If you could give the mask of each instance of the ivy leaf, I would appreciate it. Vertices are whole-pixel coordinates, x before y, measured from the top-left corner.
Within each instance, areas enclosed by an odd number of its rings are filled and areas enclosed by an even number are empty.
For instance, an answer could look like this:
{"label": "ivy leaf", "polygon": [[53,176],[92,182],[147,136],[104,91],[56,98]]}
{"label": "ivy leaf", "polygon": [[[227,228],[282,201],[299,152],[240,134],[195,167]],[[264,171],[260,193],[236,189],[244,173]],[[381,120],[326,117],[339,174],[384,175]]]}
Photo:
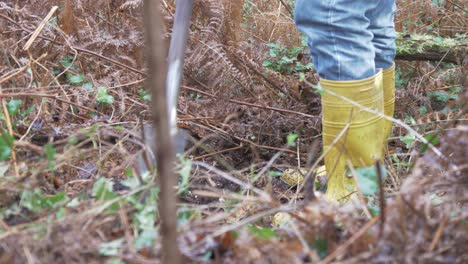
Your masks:
{"label": "ivy leaf", "polygon": [[146,248],[144,247],[148,248],[152,247],[154,240],[158,237],[158,233],[154,228],[150,228],[142,231],[135,240],[134,243],[135,248],[139,250],[139,249]]}
{"label": "ivy leaf", "polygon": [[118,239],[108,242],[104,242],[99,245],[99,254],[103,255],[104,256],[114,256],[118,254],[123,245],[124,241],[124,239]]}
{"label": "ivy leaf", "polygon": [[317,252],[320,258],[323,259],[328,255],[328,245],[327,240],[321,239],[317,239],[312,246]]}
{"label": "ivy leaf", "polygon": [[[440,140],[434,133],[429,133],[424,136],[424,137],[430,144],[435,145],[439,144]],[[428,144],[424,144],[420,147],[420,151],[423,153],[425,153],[429,150],[429,146]]]}
{"label": "ivy leaf", "polygon": [[265,67],[270,68],[273,64],[273,62],[269,60],[265,60],[262,65]]}
{"label": "ivy leaf", "polygon": [[247,227],[249,232],[255,236],[261,239],[265,239],[266,240],[278,237],[278,235],[275,231],[270,228],[264,227],[259,227],[252,225],[250,225]]}
{"label": "ivy leaf", "polygon": [[22,206],[34,212],[39,212],[43,210],[51,209],[59,207],[65,204],[68,200],[68,198],[64,192],[60,192],[52,196],[48,196],[44,195],[40,189],[35,189],[33,190],[24,190],[21,194],[21,202]]}
{"label": "ivy leaf", "polygon": [[19,112],[20,108],[21,103],[22,105],[22,100],[18,99],[11,99],[7,104],[7,108],[10,115],[14,116],[15,115]]}
{"label": "ivy leaf", "polygon": [[85,81],[85,76],[82,74],[75,75],[69,74],[67,74],[67,78],[70,83],[73,84],[79,84],[83,83],[84,79]]}
{"label": "ivy leaf", "polygon": [[68,68],[72,66],[72,63],[71,63],[73,59],[73,56],[66,56],[60,60],[61,65],[65,68]]}
{"label": "ivy leaf", "polygon": [[315,92],[319,94],[321,96],[325,93],[325,89],[324,91],[323,87],[321,87],[320,83],[317,85],[313,85],[312,87],[314,88]]}
{"label": "ivy leaf", "polygon": [[101,103],[108,104],[112,104],[114,101],[114,97],[108,93],[108,89],[105,87],[98,87],[97,96],[97,101]]}
{"label": "ivy leaf", "polygon": [[189,187],[189,182],[191,174],[192,165],[192,161],[188,159],[185,159],[181,158],[181,167],[179,171],[180,178],[179,183],[179,191],[181,194],[185,194]]}
{"label": "ivy leaf", "polygon": [[92,190],[92,195],[97,198],[101,200],[109,200],[113,198],[115,198],[115,193],[113,193],[113,183],[111,180],[101,177],[94,184]]}
{"label": "ivy leaf", "polygon": [[[113,186],[114,184],[112,180],[106,178],[100,177],[94,184],[92,190],[92,196],[101,201],[108,201],[113,199],[117,197],[117,195],[113,190]],[[118,210],[119,206],[119,202],[114,202],[109,208],[110,211],[114,211]]]}
{"label": "ivy leaf", "polygon": [[139,93],[141,100],[149,102],[152,98],[151,99],[151,95],[147,90],[143,89],[139,89],[138,93]]}
{"label": "ivy leaf", "polygon": [[56,151],[54,147],[50,144],[46,144],[45,146],[45,150],[46,158],[48,161],[48,169],[50,170],[54,169],[55,165],[54,159],[56,154]]}
{"label": "ivy leaf", "polygon": [[[356,178],[359,188],[363,195],[367,196],[371,196],[375,194],[379,189],[379,183],[377,171],[375,167],[376,166],[368,166],[370,167],[359,168],[355,169],[356,174]],[[386,171],[384,166],[381,166],[382,176],[382,180],[385,179],[386,175]]]}
{"label": "ivy leaf", "polygon": [[86,82],[81,86],[84,88],[89,92],[92,93],[94,92],[94,90],[92,82],[88,82],[90,81]]}
{"label": "ivy leaf", "polygon": [[14,138],[5,131],[4,132],[0,134],[0,161],[5,161],[9,159],[11,155],[12,145],[13,147]]}
{"label": "ivy leaf", "polygon": [[414,133],[410,132],[408,134],[402,137],[401,136],[401,141],[405,143],[406,144],[406,148],[408,148],[408,149],[415,143],[416,139],[416,137]]}
{"label": "ivy leaf", "polygon": [[300,135],[293,133],[289,133],[291,134],[288,134],[287,138],[287,142],[288,146],[295,147],[296,145],[296,141],[299,136]]}

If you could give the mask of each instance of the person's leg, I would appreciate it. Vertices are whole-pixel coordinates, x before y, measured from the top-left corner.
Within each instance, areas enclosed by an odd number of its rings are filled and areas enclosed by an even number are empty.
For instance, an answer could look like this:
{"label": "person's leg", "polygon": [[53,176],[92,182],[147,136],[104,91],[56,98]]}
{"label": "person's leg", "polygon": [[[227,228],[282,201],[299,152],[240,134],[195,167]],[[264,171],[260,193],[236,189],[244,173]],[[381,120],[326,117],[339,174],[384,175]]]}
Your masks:
{"label": "person's leg", "polygon": [[321,80],[321,85],[326,91],[322,96],[322,133],[328,182],[327,189],[327,197],[332,200],[344,201],[355,189],[353,177],[347,176],[346,167],[349,161],[355,166],[360,167],[373,165],[374,161],[381,158],[383,141],[383,118],[365,111],[340,97],[344,97],[379,112],[383,110],[382,72],[375,68],[375,51],[372,43],[373,35],[368,29],[371,21],[365,16],[366,12],[378,6],[374,1],[362,0],[333,0],[329,1],[321,0],[298,0],[296,4],[295,20],[298,27],[308,38],[314,64]]}
{"label": "person's leg", "polygon": [[[395,106],[395,69],[394,60],[396,52],[396,35],[394,21],[394,13],[396,8],[395,4],[395,0],[379,0],[380,4],[376,8],[369,10],[366,14],[370,21],[369,29],[374,36],[372,42],[375,52],[375,67],[384,69],[383,74],[384,106],[384,114],[393,118]],[[389,136],[391,132],[392,122],[385,120],[384,138],[386,140]]]}
{"label": "person's leg", "polygon": [[375,55],[374,48],[372,44],[373,34],[367,29],[370,24],[370,20],[365,16],[365,12],[369,10],[373,7],[372,1],[364,0],[358,0],[354,1],[348,0],[300,0],[296,1],[295,20],[298,29],[304,33],[308,39],[308,44],[311,51],[313,63],[320,77],[330,80],[357,80],[367,78],[375,74]]}

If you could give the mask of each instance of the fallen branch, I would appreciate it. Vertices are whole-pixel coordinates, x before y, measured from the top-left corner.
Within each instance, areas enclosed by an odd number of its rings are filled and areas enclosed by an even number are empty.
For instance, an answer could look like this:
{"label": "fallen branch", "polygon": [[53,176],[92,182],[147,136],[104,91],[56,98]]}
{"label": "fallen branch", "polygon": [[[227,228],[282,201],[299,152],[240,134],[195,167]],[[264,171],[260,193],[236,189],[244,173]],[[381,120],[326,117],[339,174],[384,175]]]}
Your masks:
{"label": "fallen branch", "polygon": [[427,35],[416,35],[408,36],[408,35],[397,39],[397,51],[396,60],[423,61],[441,61],[443,62],[464,65],[468,63],[468,45],[466,44],[466,40],[461,39],[443,38],[437,36]]}

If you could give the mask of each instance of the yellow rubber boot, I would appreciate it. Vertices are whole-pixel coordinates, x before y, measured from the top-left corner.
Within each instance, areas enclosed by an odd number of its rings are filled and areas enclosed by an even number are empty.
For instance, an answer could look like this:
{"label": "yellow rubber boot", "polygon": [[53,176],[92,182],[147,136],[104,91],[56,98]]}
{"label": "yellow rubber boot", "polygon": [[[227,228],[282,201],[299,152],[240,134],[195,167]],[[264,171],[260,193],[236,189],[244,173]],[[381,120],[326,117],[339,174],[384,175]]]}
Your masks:
{"label": "yellow rubber boot", "polygon": [[[354,167],[372,166],[376,160],[382,159],[383,149],[382,149],[384,138],[384,119],[374,114],[364,111],[340,98],[329,93],[325,92],[322,96],[322,123],[323,135],[322,135],[325,154],[325,164],[327,173],[328,181],[326,197],[330,200],[342,202],[347,200],[356,189],[354,180],[347,168],[347,161],[350,160]],[[376,75],[362,80],[352,81],[333,81],[321,79],[320,84],[326,90],[330,91],[347,98],[361,105],[375,110],[381,113],[383,112],[383,102],[382,71],[379,71]],[[338,138],[338,135],[343,131],[342,136]],[[348,124],[349,124],[348,130],[344,130]]]}
{"label": "yellow rubber boot", "polygon": [[[395,109],[395,63],[393,66],[387,69],[383,70],[383,82],[384,104],[384,114],[393,118]],[[388,120],[385,120],[384,133],[384,144],[386,147],[386,142],[391,132],[392,126],[392,122]]]}

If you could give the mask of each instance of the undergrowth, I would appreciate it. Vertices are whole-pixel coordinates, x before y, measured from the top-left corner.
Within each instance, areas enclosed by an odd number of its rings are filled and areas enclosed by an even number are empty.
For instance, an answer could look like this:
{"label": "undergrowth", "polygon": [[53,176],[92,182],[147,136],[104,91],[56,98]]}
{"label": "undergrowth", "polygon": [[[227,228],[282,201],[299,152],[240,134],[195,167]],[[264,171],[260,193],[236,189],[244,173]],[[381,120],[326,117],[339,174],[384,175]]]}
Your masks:
{"label": "undergrowth", "polygon": [[[441,151],[439,157],[413,134],[398,126],[394,127],[385,162],[385,182],[379,186],[376,171],[357,171],[362,197],[346,205],[329,204],[322,196],[326,180],[318,176],[314,201],[307,200],[312,190],[288,185],[281,179],[285,171],[313,164],[321,153],[320,96],[308,83],[317,84],[318,78],[310,61],[306,44],[295,28],[291,17],[294,1],[230,1],[198,0],[195,5],[179,106],[179,126],[190,130],[192,139],[185,153],[179,158],[175,169],[180,177],[176,190],[179,198],[178,219],[181,252],[192,262],[258,263],[347,262],[437,262],[462,263],[466,261],[467,181],[467,81],[466,54],[457,51],[466,50],[467,7],[463,1],[399,1],[396,20],[399,32],[398,51],[404,60],[397,60],[397,117]],[[151,96],[144,88],[145,73],[141,13],[142,1],[35,0],[27,2],[5,1],[0,3],[0,98],[2,102],[0,119],[0,263],[143,263],[159,261],[161,240],[157,197],[159,190],[155,173],[144,171],[138,161],[149,151],[143,142],[148,136],[140,131],[150,118],[149,103]],[[24,45],[54,4],[59,6],[28,51],[23,50]],[[161,1],[166,27],[165,39],[169,41],[174,11],[174,1]],[[409,59],[403,56],[433,52],[435,46],[450,61]],[[385,204],[378,198],[380,187],[385,189]]]}

